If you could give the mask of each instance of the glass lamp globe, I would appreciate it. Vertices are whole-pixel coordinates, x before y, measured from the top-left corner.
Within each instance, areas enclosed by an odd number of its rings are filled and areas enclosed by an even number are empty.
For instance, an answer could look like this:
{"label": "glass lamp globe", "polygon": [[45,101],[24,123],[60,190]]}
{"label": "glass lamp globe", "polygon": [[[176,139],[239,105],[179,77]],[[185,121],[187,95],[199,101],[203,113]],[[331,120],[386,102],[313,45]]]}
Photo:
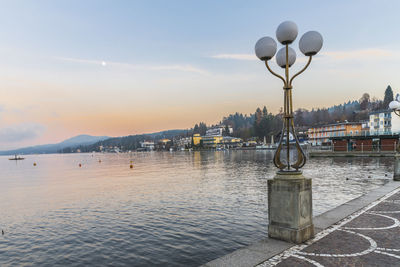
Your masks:
{"label": "glass lamp globe", "polygon": [[[286,47],[284,47],[280,49],[276,55],[276,61],[279,66],[283,68],[287,67],[286,66]],[[288,63],[289,67],[293,65],[295,63],[296,59],[296,54],[295,50],[289,47],[288,50]]]}
{"label": "glass lamp globe", "polygon": [[389,104],[389,108],[393,110],[399,110],[400,108],[400,102],[396,101],[391,101]]}
{"label": "glass lamp globe", "polygon": [[312,56],[318,53],[322,47],[323,43],[323,39],[321,34],[319,32],[315,31],[308,31],[307,33],[303,34],[303,35],[300,39],[299,44],[299,48],[302,53],[307,56]]}
{"label": "glass lamp globe", "polygon": [[275,40],[273,38],[269,37],[264,37],[260,39],[256,42],[255,49],[255,53],[256,55],[259,59],[264,61],[269,60],[275,55],[277,48],[277,44]]}
{"label": "glass lamp globe", "polygon": [[278,27],[276,31],[276,36],[279,42],[284,45],[292,43],[296,38],[298,34],[298,28],[296,24],[294,22],[290,21],[284,21],[286,22],[282,22]]}

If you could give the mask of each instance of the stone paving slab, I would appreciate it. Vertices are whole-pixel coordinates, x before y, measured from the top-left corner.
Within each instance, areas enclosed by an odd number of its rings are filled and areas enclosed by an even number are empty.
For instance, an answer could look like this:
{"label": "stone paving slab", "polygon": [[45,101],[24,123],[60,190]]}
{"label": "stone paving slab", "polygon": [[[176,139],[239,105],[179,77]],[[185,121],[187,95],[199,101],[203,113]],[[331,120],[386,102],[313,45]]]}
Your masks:
{"label": "stone paving slab", "polygon": [[364,267],[371,266],[400,266],[400,188],[398,188],[380,199],[373,202],[364,208],[319,233],[311,240],[303,244],[294,246],[279,254],[257,266],[262,267],[276,266],[280,267],[305,266],[329,267],[344,266],[360,266]]}

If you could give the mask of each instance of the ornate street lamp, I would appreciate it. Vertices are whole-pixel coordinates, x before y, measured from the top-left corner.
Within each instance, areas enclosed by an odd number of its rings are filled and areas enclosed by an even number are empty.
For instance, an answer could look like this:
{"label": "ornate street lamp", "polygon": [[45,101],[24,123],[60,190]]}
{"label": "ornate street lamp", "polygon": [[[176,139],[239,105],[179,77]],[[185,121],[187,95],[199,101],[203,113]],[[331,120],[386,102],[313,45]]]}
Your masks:
{"label": "ornate street lamp", "polygon": [[[394,173],[393,178],[395,181],[400,181],[400,143],[398,142],[395,155],[394,169]],[[393,111],[397,116],[400,116],[400,95],[397,95],[395,100],[390,102],[389,105],[389,109]]]}
{"label": "ornate street lamp", "polygon": [[[319,52],[322,46],[323,42],[321,34],[315,31],[310,31],[306,33],[300,38],[299,45],[300,51],[305,55],[309,57],[308,61],[304,68],[290,78],[289,74],[289,70],[296,60],[296,52],[289,46],[296,38],[298,34],[298,29],[296,23],[289,21],[285,21],[279,25],[276,31],[276,36],[278,40],[283,46],[276,55],[276,62],[280,67],[285,69],[285,78],[278,74],[271,69],[268,62],[274,57],[277,49],[277,44],[273,38],[269,37],[264,37],[258,40],[255,46],[255,51],[256,55],[260,60],[265,61],[265,64],[270,73],[283,81],[284,97],[284,121],[280,141],[274,155],[274,164],[282,172],[299,172],[299,169],[303,167],[306,162],[306,157],[301,147],[295,131],[294,124],[292,97],[292,83],[295,78],[307,69],[311,62],[313,56]],[[294,136],[297,152],[297,161],[293,164],[290,163],[290,133]],[[281,153],[285,136],[286,154],[286,164],[281,161]]]}
{"label": "ornate street lamp", "polygon": [[[296,39],[298,32],[297,25],[293,22],[287,21],[280,24],[277,29],[276,34],[277,39],[284,47],[279,50],[276,55],[276,61],[279,66],[285,69],[285,75],[283,77],[275,72],[270,68],[269,62],[275,55],[277,48],[277,43],[270,37],[263,37],[255,44],[255,53],[260,60],[264,61],[267,68],[272,74],[283,81],[284,97],[284,115],[283,126],[280,141],[274,156],[274,164],[279,170],[273,179],[268,179],[268,236],[274,238],[296,243],[301,243],[313,237],[314,235],[314,229],[312,213],[312,182],[310,178],[304,177],[299,169],[303,167],[306,161],[305,155],[300,145],[295,131],[294,124],[292,97],[292,85],[294,78],[301,74],[310,64],[313,56],[319,52],[323,43],[322,35],[315,31],[310,31],[306,33],[300,38],[299,45],[300,51],[305,55],[309,57],[307,63],[304,68],[290,78],[289,71],[290,67],[295,63],[296,57],[296,52],[288,46]],[[291,164],[290,153],[290,133],[294,137],[297,153],[297,161]],[[284,138],[286,147],[286,162],[281,162],[281,154]]]}

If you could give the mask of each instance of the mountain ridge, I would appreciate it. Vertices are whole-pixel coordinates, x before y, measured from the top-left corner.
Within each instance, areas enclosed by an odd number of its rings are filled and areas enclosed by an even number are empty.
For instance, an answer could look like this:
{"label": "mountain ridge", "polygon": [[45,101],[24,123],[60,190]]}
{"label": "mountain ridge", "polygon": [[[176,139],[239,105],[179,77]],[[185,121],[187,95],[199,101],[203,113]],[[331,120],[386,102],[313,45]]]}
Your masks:
{"label": "mountain ridge", "polygon": [[9,150],[0,151],[0,155],[28,154],[42,154],[57,153],[61,150],[67,147],[76,147],[82,145],[88,145],[111,138],[107,136],[93,136],[85,134],[81,134],[67,139],[55,144],[48,144],[32,146]]}

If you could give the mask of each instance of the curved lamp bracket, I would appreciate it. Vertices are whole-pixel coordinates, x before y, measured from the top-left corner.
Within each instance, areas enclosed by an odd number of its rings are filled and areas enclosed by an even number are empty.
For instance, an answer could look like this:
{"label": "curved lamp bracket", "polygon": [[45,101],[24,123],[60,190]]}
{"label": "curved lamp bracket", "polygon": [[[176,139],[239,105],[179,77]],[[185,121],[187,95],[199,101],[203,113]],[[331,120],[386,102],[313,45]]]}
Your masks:
{"label": "curved lamp bracket", "polygon": [[312,60],[312,56],[309,56],[309,59],[307,63],[304,68],[297,73],[290,79],[289,86],[292,86],[292,83],[293,79],[299,75],[307,69],[310,64]]}
{"label": "curved lamp bracket", "polygon": [[279,78],[283,81],[285,87],[287,85],[286,80],[280,75],[276,73],[269,67],[268,62],[266,59],[265,64],[267,68],[270,72],[270,73]]}

